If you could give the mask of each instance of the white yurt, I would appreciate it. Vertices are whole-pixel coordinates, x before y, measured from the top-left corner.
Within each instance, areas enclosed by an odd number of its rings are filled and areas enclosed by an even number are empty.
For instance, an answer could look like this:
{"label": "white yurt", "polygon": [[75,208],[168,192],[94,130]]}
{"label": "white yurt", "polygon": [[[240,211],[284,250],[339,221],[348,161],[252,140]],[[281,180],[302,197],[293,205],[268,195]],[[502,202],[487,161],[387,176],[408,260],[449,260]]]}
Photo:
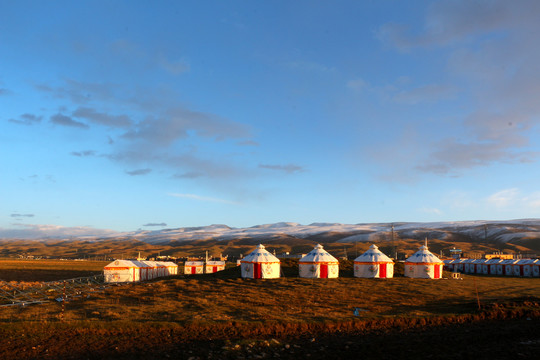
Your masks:
{"label": "white yurt", "polygon": [[299,276],[303,278],[337,278],[339,275],[339,261],[333,256],[323,249],[323,247],[319,243],[315,248],[299,260]]}
{"label": "white yurt", "polygon": [[280,278],[280,260],[265,249],[264,245],[258,245],[256,249],[244,258],[241,261],[241,276],[244,278],[252,278],[257,279]]}
{"label": "white yurt", "polygon": [[221,271],[225,269],[225,261],[207,261],[205,267],[205,272],[208,273],[215,273],[219,271]]}
{"label": "white yurt", "polygon": [[108,283],[117,282],[137,282],[141,280],[141,267],[144,265],[139,262],[134,260],[115,260],[104,267],[104,281]]}
{"label": "white yurt", "polygon": [[394,263],[388,256],[381,252],[375,244],[372,244],[366,252],[361,255],[354,260],[354,277],[371,278],[392,278],[394,273]]}
{"label": "white yurt", "polygon": [[184,274],[203,274],[204,272],[204,261],[186,261],[184,265]]}
{"label": "white yurt", "polygon": [[405,261],[405,277],[416,278],[439,279],[442,277],[443,263],[439,258],[429,251],[427,246],[424,245],[414,254]]}

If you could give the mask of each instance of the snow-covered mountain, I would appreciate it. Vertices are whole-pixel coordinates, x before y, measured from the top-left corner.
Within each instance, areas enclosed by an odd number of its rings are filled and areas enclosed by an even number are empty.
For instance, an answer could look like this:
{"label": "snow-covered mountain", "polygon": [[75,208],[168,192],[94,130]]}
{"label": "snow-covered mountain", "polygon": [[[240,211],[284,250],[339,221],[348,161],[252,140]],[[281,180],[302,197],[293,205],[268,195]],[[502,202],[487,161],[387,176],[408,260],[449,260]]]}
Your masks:
{"label": "snow-covered mountain", "polygon": [[305,225],[288,222],[261,225],[245,228],[234,228],[224,225],[217,225],[149,231],[142,230],[114,235],[117,237],[128,237],[154,244],[200,240],[218,240],[249,239],[270,241],[284,237],[303,238],[316,237],[320,239],[331,237],[341,242],[370,241],[389,239],[393,225],[396,238],[405,238],[422,239],[426,237],[432,239],[450,240],[455,236],[472,241],[509,242],[525,239],[540,239],[540,219],[521,219],[519,220],[497,221],[472,221],[417,223],[374,223],[358,224],[316,223]]}

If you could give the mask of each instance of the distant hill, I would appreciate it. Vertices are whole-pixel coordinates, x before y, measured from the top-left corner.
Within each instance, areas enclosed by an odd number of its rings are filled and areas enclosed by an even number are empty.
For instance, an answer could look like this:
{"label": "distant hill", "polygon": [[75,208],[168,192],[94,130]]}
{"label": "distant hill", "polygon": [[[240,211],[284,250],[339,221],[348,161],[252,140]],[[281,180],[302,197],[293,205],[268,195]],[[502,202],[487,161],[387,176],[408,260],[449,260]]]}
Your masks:
{"label": "distant hill", "polygon": [[307,225],[287,222],[259,225],[246,228],[233,228],[226,225],[215,225],[196,227],[118,233],[105,237],[71,237],[67,239],[39,239],[35,240],[13,239],[0,239],[0,257],[15,257],[23,255],[64,257],[69,258],[96,258],[101,259],[134,257],[140,252],[145,256],[169,255],[174,256],[204,256],[207,250],[210,255],[227,254],[234,257],[249,253],[257,244],[262,243],[274,252],[306,253],[319,243],[336,256],[353,256],[366,250],[370,243],[377,243],[382,250],[392,255],[397,252],[403,256],[413,253],[427,238],[430,250],[447,255],[452,247],[457,247],[465,251],[489,252],[500,251],[519,253],[540,252],[540,219],[523,219],[504,221],[472,221],[419,223],[373,223],[359,224],[315,223]]}
{"label": "distant hill", "polygon": [[180,242],[198,240],[217,240],[250,239],[256,242],[261,239],[269,241],[285,236],[302,239],[317,237],[322,242],[328,241],[335,242],[372,242],[390,239],[393,225],[395,239],[435,239],[451,241],[456,240],[478,241],[493,243],[512,243],[530,240],[540,241],[540,219],[522,219],[505,221],[472,221],[417,223],[374,223],[358,224],[316,223],[305,225],[285,222],[261,225],[245,228],[232,228],[225,225],[214,225],[190,228],[167,229],[155,231],[139,231],[122,234],[123,236],[136,239],[151,244],[165,244],[169,242]]}

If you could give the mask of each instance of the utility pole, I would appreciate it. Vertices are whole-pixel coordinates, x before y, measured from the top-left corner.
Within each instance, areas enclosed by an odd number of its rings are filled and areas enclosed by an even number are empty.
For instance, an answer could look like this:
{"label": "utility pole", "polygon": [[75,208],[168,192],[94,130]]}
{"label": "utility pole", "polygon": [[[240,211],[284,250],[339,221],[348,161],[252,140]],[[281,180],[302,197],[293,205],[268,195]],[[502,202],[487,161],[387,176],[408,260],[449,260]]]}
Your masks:
{"label": "utility pole", "polygon": [[392,222],[391,227],[391,237],[392,245],[394,252],[394,258],[397,262],[397,247],[395,243],[394,234],[394,225]]}

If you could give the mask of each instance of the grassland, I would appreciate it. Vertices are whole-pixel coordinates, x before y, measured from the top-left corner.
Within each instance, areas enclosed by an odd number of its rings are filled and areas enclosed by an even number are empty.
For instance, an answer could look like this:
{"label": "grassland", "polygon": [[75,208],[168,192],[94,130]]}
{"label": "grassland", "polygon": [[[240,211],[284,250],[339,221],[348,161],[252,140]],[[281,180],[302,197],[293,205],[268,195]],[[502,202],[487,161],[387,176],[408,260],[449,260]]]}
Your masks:
{"label": "grassland", "polygon": [[[426,280],[397,277],[393,279],[360,279],[352,277],[351,262],[342,262],[341,279],[298,279],[295,261],[284,261],[284,278],[269,280],[239,279],[239,268],[233,267],[217,274],[193,276],[179,276],[142,283],[110,287],[90,297],[73,298],[66,303],[64,314],[60,303],[20,307],[0,307],[0,358],[84,358],[97,359],[168,358],[298,358],[299,354],[318,359],[352,357],[363,351],[363,358],[384,358],[387,350],[394,358],[397,353],[418,357],[428,354],[437,358],[454,358],[457,351],[462,357],[489,358],[509,358],[517,353],[534,356],[540,347],[540,279],[479,276],[464,276],[463,280]],[[101,264],[86,262],[65,262],[63,266],[84,270]],[[464,353],[462,348],[474,340],[475,347]],[[35,265],[36,271],[45,266],[60,266],[56,271],[64,271],[61,265]],[[9,264],[0,265],[3,274]],[[440,354],[441,348],[451,352]]]}

